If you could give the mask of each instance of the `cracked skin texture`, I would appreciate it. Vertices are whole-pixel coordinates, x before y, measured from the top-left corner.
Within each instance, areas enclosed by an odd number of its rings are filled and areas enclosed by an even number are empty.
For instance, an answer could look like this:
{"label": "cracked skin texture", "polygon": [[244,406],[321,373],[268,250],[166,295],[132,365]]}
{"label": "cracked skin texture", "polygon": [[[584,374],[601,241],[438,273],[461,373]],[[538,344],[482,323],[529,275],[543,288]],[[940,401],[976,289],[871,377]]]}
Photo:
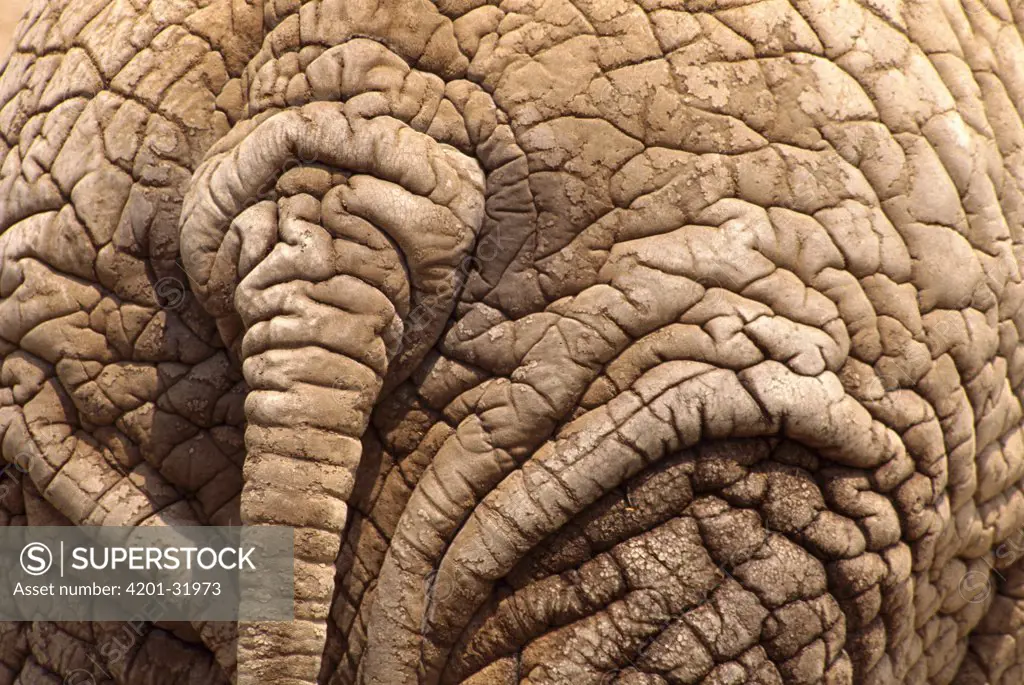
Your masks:
{"label": "cracked skin texture", "polygon": [[0,443],[4,459],[28,471],[3,490],[3,525],[285,524],[297,527],[296,621],[285,624],[150,623],[126,653],[108,649],[120,625],[40,622],[0,625],[0,684],[98,683],[288,685],[892,683],[1018,684],[1024,681],[1024,563],[1017,560],[1024,523],[1022,232],[1024,228],[1024,6],[1017,0],[509,0],[493,6],[476,0],[53,0],[31,4],[0,82]]}

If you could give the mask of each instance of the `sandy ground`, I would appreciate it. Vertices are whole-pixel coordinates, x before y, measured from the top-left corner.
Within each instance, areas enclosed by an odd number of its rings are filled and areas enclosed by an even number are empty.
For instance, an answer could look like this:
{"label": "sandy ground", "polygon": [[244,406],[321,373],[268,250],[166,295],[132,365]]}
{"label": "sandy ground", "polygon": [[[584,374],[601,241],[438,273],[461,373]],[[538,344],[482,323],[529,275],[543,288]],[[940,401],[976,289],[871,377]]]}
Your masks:
{"label": "sandy ground", "polygon": [[27,8],[30,0],[0,0],[0,62],[5,61],[10,45],[10,40],[16,26],[22,15]]}

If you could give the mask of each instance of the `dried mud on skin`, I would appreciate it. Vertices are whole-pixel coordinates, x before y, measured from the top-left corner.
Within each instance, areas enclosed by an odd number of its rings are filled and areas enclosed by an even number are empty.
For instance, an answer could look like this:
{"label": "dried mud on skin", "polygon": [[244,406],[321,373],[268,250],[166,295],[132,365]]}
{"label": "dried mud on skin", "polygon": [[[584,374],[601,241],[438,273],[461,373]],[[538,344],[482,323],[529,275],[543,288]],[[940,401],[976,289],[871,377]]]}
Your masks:
{"label": "dried mud on skin", "polygon": [[299,620],[285,624],[148,624],[126,659],[108,654],[117,626],[76,623],[0,624],[0,685],[55,685],[98,657],[116,685],[475,685],[708,684],[1021,685],[1024,671],[1024,276],[1024,4],[1018,0],[429,0],[55,0],[40,2],[23,49],[0,81],[0,445],[4,459],[32,473],[0,507],[0,525],[275,523],[297,527]]}

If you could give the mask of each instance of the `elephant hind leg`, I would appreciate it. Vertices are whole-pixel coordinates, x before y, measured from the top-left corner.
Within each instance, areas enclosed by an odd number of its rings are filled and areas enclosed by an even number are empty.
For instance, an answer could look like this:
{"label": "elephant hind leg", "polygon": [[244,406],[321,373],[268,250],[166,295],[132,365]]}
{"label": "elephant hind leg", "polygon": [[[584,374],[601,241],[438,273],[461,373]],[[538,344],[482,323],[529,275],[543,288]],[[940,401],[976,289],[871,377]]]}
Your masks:
{"label": "elephant hind leg", "polygon": [[[604,496],[519,561],[462,631],[440,677],[440,683],[664,683],[730,682],[769,683],[853,683],[855,663],[867,656],[849,645],[863,627],[847,620],[855,604],[843,564],[866,550],[853,522],[829,510],[815,483],[817,458],[808,450],[788,441],[756,439],[720,441],[677,452]],[[435,579],[432,601],[439,606],[460,602],[461,585],[440,573]]]}

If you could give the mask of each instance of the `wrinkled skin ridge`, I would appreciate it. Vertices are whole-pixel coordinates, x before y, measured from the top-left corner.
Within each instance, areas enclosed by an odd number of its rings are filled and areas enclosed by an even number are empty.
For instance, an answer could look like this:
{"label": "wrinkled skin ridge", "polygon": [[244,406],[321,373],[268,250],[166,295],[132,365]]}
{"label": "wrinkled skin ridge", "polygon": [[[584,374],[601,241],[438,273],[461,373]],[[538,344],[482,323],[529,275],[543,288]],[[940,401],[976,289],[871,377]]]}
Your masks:
{"label": "wrinkled skin ridge", "polygon": [[2,525],[288,525],[296,528],[296,620],[289,623],[148,623],[120,650],[118,623],[0,623],[0,685],[61,683],[299,685],[901,683],[1016,685],[1024,681],[1024,415],[1024,281],[1024,5],[1018,0],[506,0],[498,5],[465,0],[36,0],[20,25],[0,86],[0,450],[9,468],[0,483]]}

